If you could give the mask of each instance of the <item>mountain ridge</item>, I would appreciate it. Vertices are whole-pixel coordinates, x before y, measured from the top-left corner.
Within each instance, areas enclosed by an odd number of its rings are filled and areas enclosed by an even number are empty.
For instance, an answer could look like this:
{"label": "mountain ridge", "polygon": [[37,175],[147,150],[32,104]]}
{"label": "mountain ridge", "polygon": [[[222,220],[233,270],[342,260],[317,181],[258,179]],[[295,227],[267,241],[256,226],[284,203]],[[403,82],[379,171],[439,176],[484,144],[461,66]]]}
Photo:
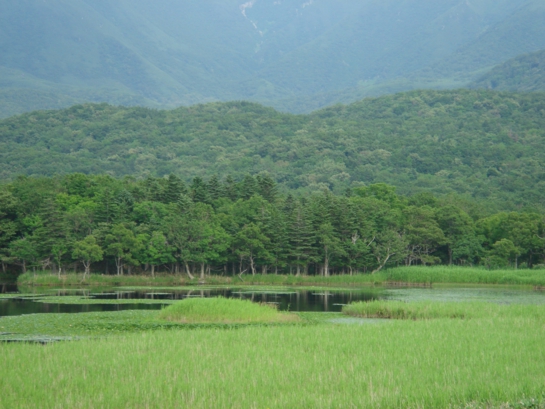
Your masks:
{"label": "mountain ridge", "polygon": [[[16,2],[0,0],[0,72],[4,73],[0,85],[0,117],[35,109],[54,108],[87,101],[169,108],[205,102],[245,99],[296,112],[307,112],[330,103],[349,102],[369,96],[421,87],[439,88],[464,86],[491,67],[513,57],[513,50],[522,53],[545,47],[545,7],[537,0],[425,0],[382,0],[323,0],[311,2],[300,0],[272,1],[213,0],[205,4],[159,0],[152,4],[146,1],[64,0],[23,0]],[[36,90],[37,100],[17,98],[14,90]],[[506,38],[505,33],[511,33],[504,48],[497,46],[497,38]]]}
{"label": "mountain ridge", "polygon": [[259,104],[246,102],[213,103],[179,108],[170,111],[86,104],[58,111],[34,112],[0,121],[0,179],[8,180],[24,174],[34,176],[74,173],[107,173],[117,177],[128,175],[133,177],[162,176],[172,173],[189,178],[230,174],[238,179],[247,174],[269,173],[282,187],[307,192],[325,189],[341,192],[346,188],[374,183],[386,183],[396,186],[401,194],[426,191],[439,195],[454,193],[512,208],[524,205],[545,205],[545,158],[542,147],[545,143],[545,93],[502,93],[486,90],[458,90],[454,91],[417,91],[368,99],[349,105],[337,105],[306,115],[285,114]]}

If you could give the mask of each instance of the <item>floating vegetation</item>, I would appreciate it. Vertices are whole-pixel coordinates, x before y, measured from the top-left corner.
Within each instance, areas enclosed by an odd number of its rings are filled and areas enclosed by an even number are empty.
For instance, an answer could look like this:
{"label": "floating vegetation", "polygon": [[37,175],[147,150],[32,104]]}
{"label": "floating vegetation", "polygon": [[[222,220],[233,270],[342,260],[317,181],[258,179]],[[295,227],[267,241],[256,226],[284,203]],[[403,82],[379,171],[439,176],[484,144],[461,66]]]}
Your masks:
{"label": "floating vegetation", "polygon": [[176,300],[165,299],[139,298],[127,298],[105,299],[82,296],[52,296],[48,297],[34,299],[33,301],[42,303],[53,304],[80,305],[91,305],[98,304],[109,305],[140,304],[168,304],[176,302]]}
{"label": "floating vegetation", "polygon": [[6,299],[10,299],[19,298],[22,296],[19,294],[0,294],[0,300]]}

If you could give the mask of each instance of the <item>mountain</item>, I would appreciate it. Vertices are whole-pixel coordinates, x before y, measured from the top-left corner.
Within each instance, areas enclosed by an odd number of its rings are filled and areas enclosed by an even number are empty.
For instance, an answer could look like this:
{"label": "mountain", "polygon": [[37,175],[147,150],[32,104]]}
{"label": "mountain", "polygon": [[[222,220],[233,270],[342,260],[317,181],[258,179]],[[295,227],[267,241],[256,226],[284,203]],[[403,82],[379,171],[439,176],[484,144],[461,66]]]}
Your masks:
{"label": "mountain", "polygon": [[151,107],[170,107],[215,101],[250,100],[293,112],[307,112],[335,102],[350,102],[368,96],[418,88],[444,88],[466,85],[490,68],[519,54],[545,48],[545,4],[540,0],[213,0],[203,2],[183,2],[172,0],[70,0],[0,0],[0,118],[35,109],[64,107],[81,102],[107,102],[118,105],[143,105]]}
{"label": "mountain", "polygon": [[508,61],[496,67],[473,83],[471,87],[478,88],[484,88],[505,91],[520,91],[528,92],[545,91],[545,49],[537,52],[522,55]]}
{"label": "mountain", "polygon": [[52,175],[76,172],[136,177],[161,176],[173,173],[185,178],[233,175],[239,179],[248,174],[267,172],[283,186],[303,193],[328,188],[340,193],[349,187],[381,182],[397,186],[400,193],[405,194],[427,191],[440,195],[455,193],[508,208],[531,204],[545,206],[545,115],[545,93],[498,93],[486,90],[459,90],[455,91],[418,91],[368,99],[347,106],[338,105],[307,115],[284,114],[257,104],[245,102],[211,103],[167,111],[142,108],[128,108],[88,104],[61,110],[29,113],[0,121],[0,179],[8,180],[20,175]]}

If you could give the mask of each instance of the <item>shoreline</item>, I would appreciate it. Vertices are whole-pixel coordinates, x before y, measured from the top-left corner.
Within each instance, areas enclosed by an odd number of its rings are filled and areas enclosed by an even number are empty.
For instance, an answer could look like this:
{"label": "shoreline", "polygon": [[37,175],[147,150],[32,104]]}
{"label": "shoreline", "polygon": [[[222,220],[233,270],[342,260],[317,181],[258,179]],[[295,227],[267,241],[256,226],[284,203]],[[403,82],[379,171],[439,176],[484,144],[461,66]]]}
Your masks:
{"label": "shoreline", "polygon": [[545,270],[486,270],[477,268],[459,267],[400,267],[383,271],[376,274],[340,275],[326,277],[320,276],[264,275],[247,275],[240,278],[236,276],[207,276],[203,279],[192,279],[179,275],[159,274],[154,277],[139,275],[127,275],[121,276],[92,274],[83,279],[83,274],[70,273],[59,276],[46,272],[22,274],[15,283],[5,283],[25,287],[109,287],[126,286],[145,287],[214,286],[280,286],[291,287],[310,286],[356,288],[386,287],[391,288],[425,288],[454,286],[479,287],[485,286],[512,287],[528,287],[538,291],[545,291]]}

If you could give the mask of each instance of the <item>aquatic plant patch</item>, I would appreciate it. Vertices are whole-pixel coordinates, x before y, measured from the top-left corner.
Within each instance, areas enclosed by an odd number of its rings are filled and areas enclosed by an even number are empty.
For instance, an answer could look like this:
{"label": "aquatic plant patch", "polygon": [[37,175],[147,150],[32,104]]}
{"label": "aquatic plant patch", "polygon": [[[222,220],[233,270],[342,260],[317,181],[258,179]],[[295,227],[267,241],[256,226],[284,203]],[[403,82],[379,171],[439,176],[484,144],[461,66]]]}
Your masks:
{"label": "aquatic plant patch", "polygon": [[290,313],[280,312],[268,305],[257,304],[247,300],[235,299],[229,299],[221,297],[215,298],[200,298],[186,299],[178,302],[164,309],[158,314],[158,318],[169,321],[184,323],[251,323],[274,322],[295,322],[299,320],[298,316]]}
{"label": "aquatic plant patch", "polygon": [[32,301],[51,304],[83,305],[93,305],[97,304],[108,305],[141,304],[171,304],[177,301],[176,300],[164,299],[158,299],[146,298],[140,299],[124,298],[108,299],[80,296],[49,296],[51,297],[36,298]]}

